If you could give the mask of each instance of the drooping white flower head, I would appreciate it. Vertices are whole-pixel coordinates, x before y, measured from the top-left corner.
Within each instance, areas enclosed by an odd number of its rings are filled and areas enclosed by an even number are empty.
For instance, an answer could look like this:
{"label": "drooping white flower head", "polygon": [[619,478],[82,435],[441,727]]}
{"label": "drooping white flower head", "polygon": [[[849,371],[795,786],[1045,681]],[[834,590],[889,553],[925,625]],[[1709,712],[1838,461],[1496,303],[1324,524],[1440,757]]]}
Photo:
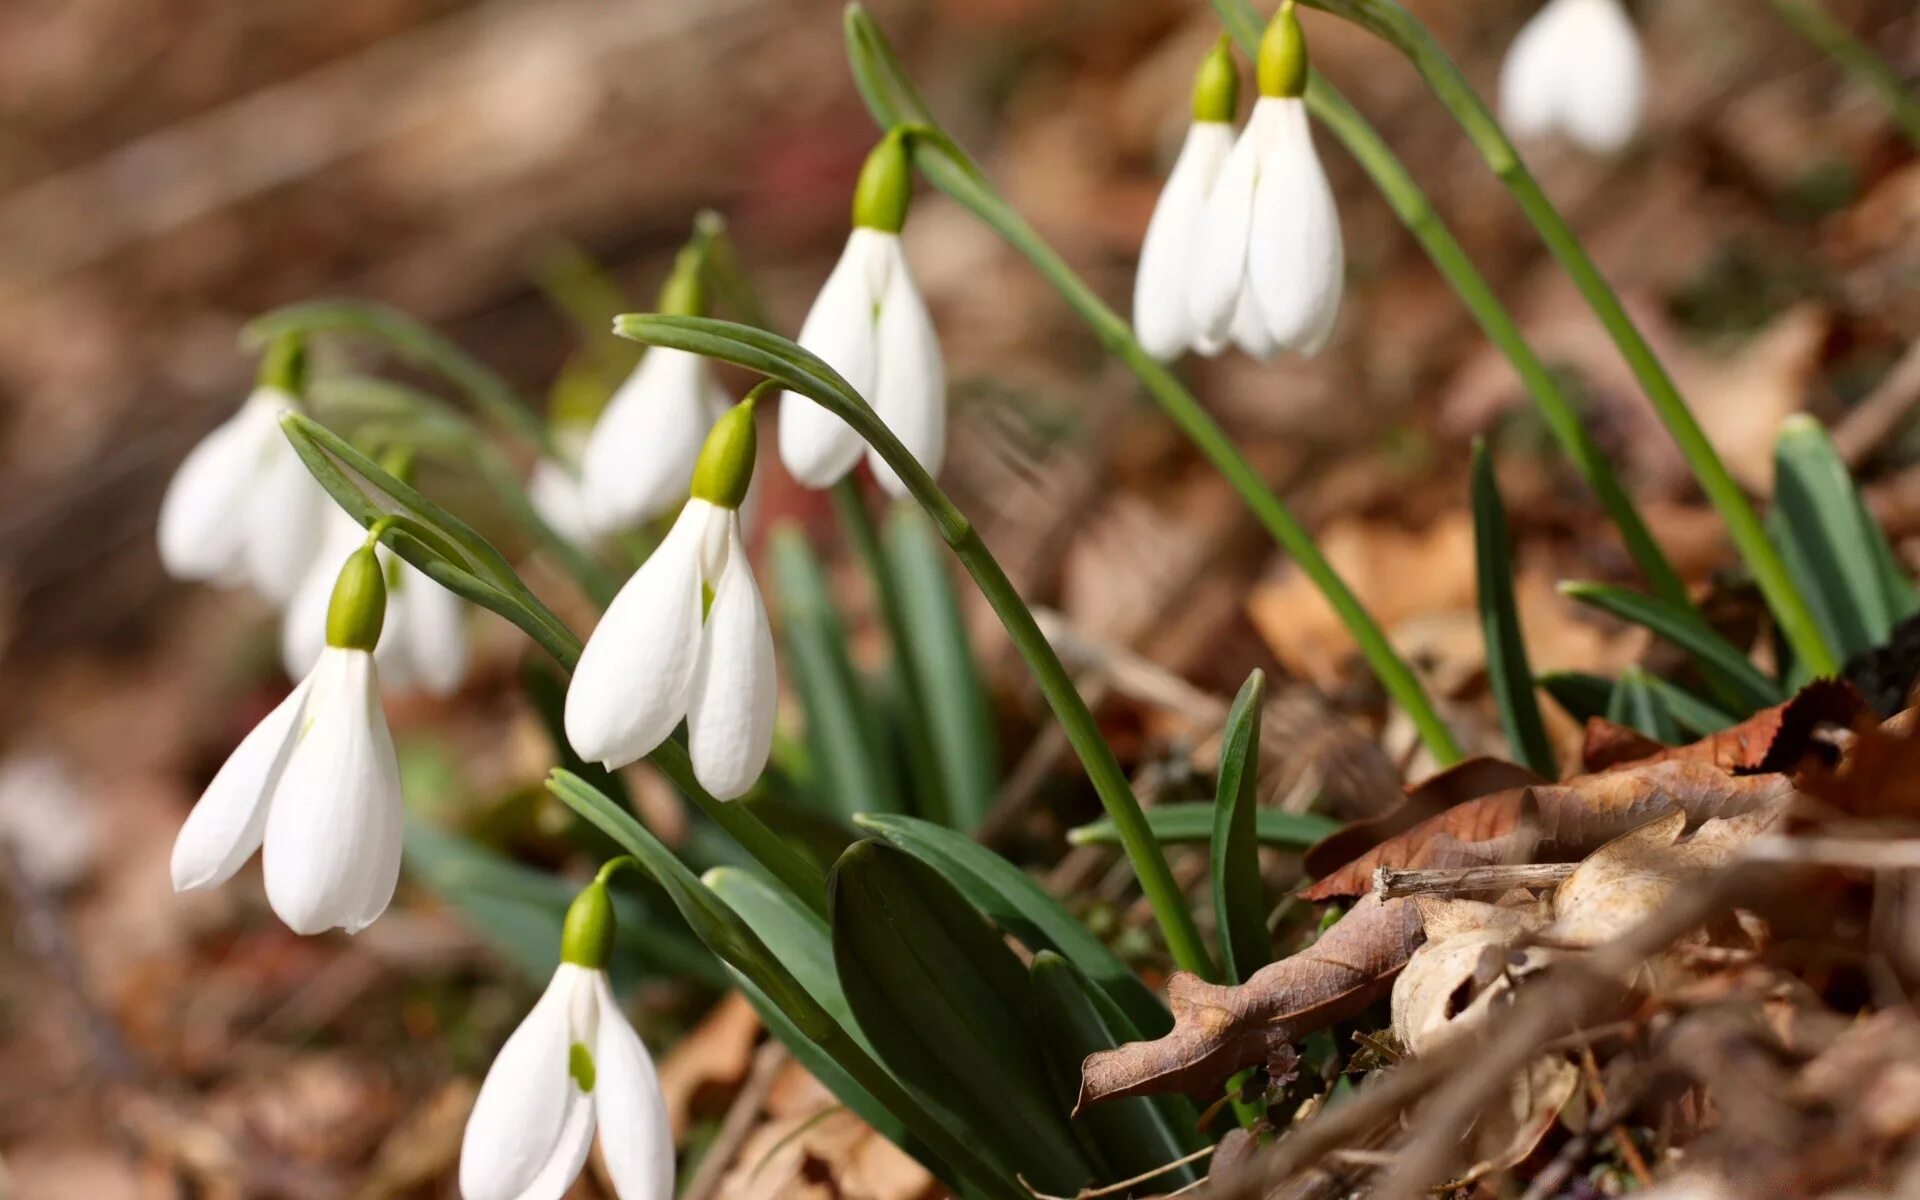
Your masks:
{"label": "drooping white flower head", "polygon": [[1258,63],[1259,95],[1248,122],[1219,171],[1204,208],[1189,296],[1198,345],[1219,345],[1230,338],[1250,353],[1263,357],[1285,350],[1312,356],[1325,346],[1337,317],[1344,286],[1344,254],[1338,211],[1314,147],[1303,95],[1307,80],[1306,48],[1292,0],[1286,0],[1262,39]]}
{"label": "drooping white flower head", "polygon": [[[458,597],[380,545],[376,551],[388,585],[387,615],[375,653],[383,686],[395,692],[418,689],[435,696],[450,696],[466,678],[468,659],[465,606]],[[327,612],[340,565],[359,549],[366,532],[337,505],[327,513],[322,547],[283,614],[281,634],[282,664],[290,677],[298,679],[309,673],[324,653]]]}
{"label": "drooping white flower head", "polygon": [[322,515],[330,501],[306,469],[280,427],[280,416],[295,409],[303,377],[303,357],[298,342],[286,338],[272,346],[262,365],[260,382],[236,414],[203,437],[177,469],[161,502],[157,542],[164,567],[174,578],[251,586],[271,601],[282,604],[290,598],[318,548]]}
{"label": "drooping white flower head", "polygon": [[559,537],[575,545],[590,544],[598,534],[590,517],[584,486],[577,468],[551,458],[542,458],[534,466],[527,485],[527,496],[539,516]]}
{"label": "drooping white flower head", "polygon": [[[878,416],[929,473],[937,475],[944,461],[946,413],[945,371],[937,336],[905,260],[899,236],[911,191],[911,175],[902,133],[886,136],[868,157],[855,193],[853,230],[839,260],[820,291],[799,333],[799,345],[819,356],[872,404]],[[791,474],[807,487],[826,488],[839,480],[858,462],[864,443],[856,431],[808,397],[789,391],[781,399],[778,432],[780,456]],[[907,494],[903,482],[870,447],[867,461],[879,481],[896,497]]]}
{"label": "drooping white flower head", "polygon": [[1607,153],[1622,149],[1638,131],[1643,103],[1644,65],[1640,41],[1620,0],[1549,0],[1518,34],[1503,64],[1500,83],[1501,119],[1516,136],[1529,137],[1559,131],[1594,152]]}
{"label": "drooping white flower head", "polygon": [[555,1200],[566,1192],[586,1163],[597,1127],[606,1168],[618,1200],[672,1200],[675,1170],[674,1146],[665,1101],[651,1057],[616,1001],[604,968],[612,941],[613,917],[603,875],[573,902],[563,936],[562,962],[539,1001],[502,1048],[488,1072],[468,1121],[461,1150],[459,1178],[462,1200]]}
{"label": "drooping white flower head", "polygon": [[1149,223],[1142,246],[1135,288],[1133,312],[1136,337],[1149,354],[1166,362],[1191,349],[1204,354],[1217,353],[1224,343],[1201,335],[1189,297],[1208,198],[1234,144],[1233,121],[1237,110],[1238,78],[1228,39],[1223,36],[1198,71],[1193,94],[1193,119]]}
{"label": "drooping white flower head", "polygon": [[[728,403],[704,358],[684,351],[652,347],[606,405],[585,444],[580,463],[581,490],[587,522],[596,533],[608,533],[631,527],[669,512],[684,499],[703,440]],[[661,313],[700,315],[704,310],[698,253],[690,248],[682,253],[658,303]]]}
{"label": "drooping white flower head", "polygon": [[397,884],[403,836],[403,810],[397,759],[380,701],[378,672],[372,651],[379,639],[385,611],[385,584],[380,563],[369,545],[354,553],[340,571],[327,616],[327,645],[309,674],[237,747],[190,813],[172,849],[171,874],[176,892],[211,887],[227,880],[260,848],[268,899],[276,914],[294,931],[308,935],[336,927],[357,933],[385,911]]}
{"label": "drooping white flower head", "polygon": [[668,535],[620,591],[589,638],[572,676],[563,717],[569,742],[582,757],[617,769],[654,751],[685,717],[689,727],[689,753],[697,780],[714,796],[727,800],[743,794],[760,774],[770,754],[777,695],[774,649],[768,619],[744,547],[738,510],[749,484],[754,456],[753,394],[715,423],[694,475],[692,494]]}

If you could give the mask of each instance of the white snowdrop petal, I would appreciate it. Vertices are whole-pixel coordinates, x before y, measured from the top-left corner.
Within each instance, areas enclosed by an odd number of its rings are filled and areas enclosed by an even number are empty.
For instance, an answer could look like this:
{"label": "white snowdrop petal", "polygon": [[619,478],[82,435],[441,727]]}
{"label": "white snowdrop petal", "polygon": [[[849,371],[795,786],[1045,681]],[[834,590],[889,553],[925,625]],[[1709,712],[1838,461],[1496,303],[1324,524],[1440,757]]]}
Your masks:
{"label": "white snowdrop petal", "polygon": [[[934,325],[912,279],[897,237],[887,252],[891,258],[878,326],[879,360],[871,401],[880,419],[930,475],[937,476],[944,463],[947,407],[944,363]],[[908,495],[904,483],[878,453],[868,447],[868,465],[884,488],[895,497]]]}
{"label": "white snowdrop petal", "polygon": [[367,912],[369,895],[390,896],[395,879],[375,877],[390,864],[397,873],[398,812],[402,804],[398,766],[379,700],[377,674],[371,655],[361,651],[329,647],[310,676],[310,689],[287,760],[269,797],[262,866],[270,905],[293,931],[311,935],[336,926],[357,929],[378,914]]}
{"label": "white snowdrop petal", "polygon": [[536,1005],[502,1047],[481,1086],[465,1130],[459,1164],[460,1191],[465,1200],[522,1200],[552,1161],[574,1148],[563,1135],[578,1106],[574,1100],[587,1101],[569,1077],[570,1024],[569,1013],[581,968],[562,963]]}
{"label": "white snowdrop petal", "polygon": [[1263,98],[1256,107],[1256,120],[1263,110],[1269,123],[1268,140],[1259,171],[1249,242],[1249,280],[1270,339],[1282,348],[1310,354],[1325,340],[1337,312],[1343,289],[1344,256],[1337,207],[1314,148],[1305,102],[1296,99]]}
{"label": "white snowdrop petal", "polygon": [[1233,343],[1250,356],[1261,359],[1272,358],[1280,349],[1273,339],[1253,288],[1249,285],[1243,285],[1239,301],[1236,306],[1230,330],[1230,337]]}
{"label": "white snowdrop petal", "polygon": [[770,754],[777,699],[777,681],[774,648],[767,616],[741,541],[737,518],[730,518],[726,556],[701,638],[700,653],[688,709],[689,751],[696,779],[717,798],[731,799],[745,793],[763,770]]}
{"label": "white snowdrop petal", "polygon": [[1261,107],[1257,104],[1248,125],[1239,135],[1221,167],[1205,205],[1190,269],[1188,300],[1195,338],[1214,344],[1225,342],[1230,330],[1248,268],[1248,251],[1262,131]]}
{"label": "white snowdrop petal", "polygon": [[1134,292],[1133,321],[1136,338],[1149,353],[1162,361],[1174,359],[1196,343],[1196,330],[1189,300],[1190,281],[1207,199],[1233,144],[1233,127],[1225,122],[1194,122],[1189,128],[1152,215],[1143,240]]}
{"label": "white snowdrop petal", "polygon": [[[401,564],[395,584],[390,588],[389,623],[397,623],[410,681],[435,696],[445,697],[457,690],[466,677],[469,653],[466,626],[466,608],[460,598],[410,565]],[[382,644],[388,637],[383,630]]]}
{"label": "white snowdrop petal", "polygon": [[377,655],[368,669],[372,677],[368,688],[373,700],[369,712],[369,731],[373,760],[388,765],[391,773],[383,785],[390,787],[391,800],[372,806],[373,831],[363,849],[352,883],[353,902],[338,925],[350,935],[370,926],[389,906],[397,888],[405,835],[405,811],[398,770],[398,758],[380,699],[381,690]]}
{"label": "white snowdrop petal", "polygon": [[1501,121],[1515,137],[1534,137],[1549,130],[1557,123],[1559,78],[1571,65],[1564,62],[1555,26],[1558,18],[1555,4],[1550,2],[1519,31],[1502,64],[1499,88]]}
{"label": "white snowdrop petal", "polygon": [[231,572],[239,561],[245,530],[236,517],[245,500],[256,462],[247,426],[249,415],[245,409],[209,432],[189,453],[173,475],[162,501],[158,522],[158,547],[163,566],[176,578],[197,581],[215,580]]}
{"label": "white snowdrop petal", "polygon": [[[335,582],[343,563],[365,541],[365,532],[352,517],[331,503],[322,521],[323,531],[320,547],[282,613],[281,646],[283,667],[290,678],[302,679],[311,671],[325,647],[326,618]],[[387,640],[383,629],[382,642]]]}
{"label": "white snowdrop petal", "polygon": [[292,735],[310,687],[305,678],[244,738],[212,780],[183,825],[172,850],[170,873],[176,892],[215,886],[229,879],[260,845],[266,824],[268,798],[292,743]]}
{"label": "white snowdrop petal", "polygon": [[541,459],[535,466],[529,479],[527,490],[528,498],[537,513],[558,536],[571,543],[583,544],[592,540],[595,531],[590,520],[583,486],[576,472],[551,459]]}
{"label": "white snowdrop petal", "polygon": [[[797,343],[822,359],[863,396],[871,399],[878,363],[878,333],[874,310],[885,291],[885,244],[895,236],[859,227],[852,232],[842,254],[816,298],[801,329]],[[809,398],[791,391],[781,393],[777,430],[780,456],[788,471],[805,486],[822,489],[838,481],[858,460],[865,443],[849,426]]]}
{"label": "white snowdrop petal", "polygon": [[289,600],[318,552],[327,513],[337,507],[300,460],[276,422],[270,427],[270,438],[249,496],[236,518],[246,525],[245,569],[248,582],[266,598],[282,604]]}
{"label": "white snowdrop petal", "polygon": [[685,498],[698,455],[714,416],[709,402],[711,383],[708,367],[702,357],[683,351],[657,347],[649,349],[641,362],[608,403],[582,452],[581,477],[588,518],[597,531],[608,532],[629,527],[669,511]]}
{"label": "white snowdrop petal", "polygon": [[599,1008],[598,1035],[594,1044],[596,1084],[593,1094],[603,1158],[619,1200],[672,1200],[675,1174],[675,1152],[665,1101],[651,1056],[618,1006],[604,972],[592,972]]}
{"label": "white snowdrop petal", "polygon": [[689,500],[667,537],[621,589],[588,640],[568,688],[564,718],[569,742],[583,758],[619,768],[649,753],[669,735],[685,713],[699,647],[702,600],[700,556],[713,506],[702,500]]}
{"label": "white snowdrop petal", "polygon": [[1645,63],[1637,34],[1620,0],[1551,0],[1518,34],[1503,64],[1500,90],[1502,120],[1516,136],[1533,136],[1558,129],[1595,152],[1611,152],[1625,145],[1638,129],[1643,99]]}

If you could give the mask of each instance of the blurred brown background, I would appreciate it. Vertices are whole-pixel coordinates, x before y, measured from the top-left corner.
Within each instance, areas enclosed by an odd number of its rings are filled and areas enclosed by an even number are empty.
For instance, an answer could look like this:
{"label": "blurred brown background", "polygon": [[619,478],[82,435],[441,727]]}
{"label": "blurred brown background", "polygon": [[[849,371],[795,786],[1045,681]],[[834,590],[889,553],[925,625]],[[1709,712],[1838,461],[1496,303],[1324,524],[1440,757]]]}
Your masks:
{"label": "blurred brown background", "polygon": [[[792,332],[844,238],[850,183],[874,132],[847,78],[833,0],[286,0],[6,0],[0,22],[0,881],[0,1197],[452,1195],[449,1171],[468,1089],[525,1002],[525,988],[424,901],[355,939],[299,940],[262,916],[255,875],[215,894],[173,898],[164,867],[174,830],[211,770],[278,693],[271,616],[249,598],[166,582],[153,549],[154,510],[177,460],[245,394],[253,366],[235,342],[245,320],[280,304],[334,294],[388,301],[436,325],[536,397],[581,337],[535,282],[568,249],[596,259],[644,309],[700,207],[721,211],[778,323]],[[1803,408],[1841,422],[1920,335],[1920,167],[1878,107],[1753,0],[1664,0],[1635,8],[1650,52],[1649,126],[1634,150],[1611,162],[1544,145],[1528,155],[1653,338],[1742,480],[1764,491],[1777,422]],[[916,204],[906,245],[941,332],[954,384],[953,489],[1026,590],[1103,648],[1125,647],[1216,696],[1262,664],[1300,682],[1299,759],[1373,778],[1394,768],[1327,707],[1375,704],[1324,610],[1025,263],[937,194]],[[1310,363],[1222,361],[1194,368],[1197,390],[1287,495],[1484,745],[1463,470],[1466,438],[1495,431],[1522,546],[1522,598],[1539,667],[1614,668],[1640,650],[1565,613],[1553,577],[1624,575],[1623,559],[1545,443],[1510,376],[1335,138],[1317,136],[1343,210],[1350,290],[1333,350]],[[876,0],[873,11],[950,127],[1063,255],[1124,313],[1137,243],[1183,123],[1191,69],[1218,29],[1200,0]],[[1568,373],[1685,568],[1699,575],[1721,562],[1718,535],[1620,363],[1493,179],[1407,65],[1356,30],[1309,12],[1314,61],[1386,135],[1545,353]],[[449,704],[394,714],[430,797],[496,796],[539,780],[546,752],[511,689],[515,637],[487,618],[479,677]],[[1490,96],[1501,52],[1534,5],[1524,0],[1410,3]],[[1199,711],[1102,676],[1099,693],[1137,762],[1189,745]],[[1832,7],[1911,79],[1920,72],[1920,24],[1910,0],[1834,0]],[[1894,436],[1868,447],[1876,504],[1902,542],[1920,531],[1914,447]],[[1006,762],[1050,768],[1032,700],[982,620],[982,647],[1019,737]],[[710,1119],[748,1072],[708,1038],[707,1060],[683,1067],[682,1122]],[[877,1173],[846,1195],[912,1194],[925,1180]],[[696,1021],[667,1000],[657,1048]]]}

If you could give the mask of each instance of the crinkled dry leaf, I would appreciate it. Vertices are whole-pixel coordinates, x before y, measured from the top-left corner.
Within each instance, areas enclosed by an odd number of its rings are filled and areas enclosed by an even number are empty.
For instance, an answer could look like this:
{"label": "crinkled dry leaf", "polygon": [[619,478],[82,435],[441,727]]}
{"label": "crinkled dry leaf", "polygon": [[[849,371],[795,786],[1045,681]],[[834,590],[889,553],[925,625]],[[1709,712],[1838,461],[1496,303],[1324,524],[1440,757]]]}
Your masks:
{"label": "crinkled dry leaf", "polygon": [[1677,811],[1619,837],[1590,854],[1556,890],[1554,897],[1555,922],[1549,934],[1554,944],[1592,947],[1622,936],[1661,909],[1686,875],[1725,866],[1747,843],[1782,819],[1785,809],[1782,803],[1730,818],[1713,818],[1682,840],[1687,814]]}
{"label": "crinkled dry leaf", "polygon": [[1704,761],[1727,771],[1744,774],[1792,771],[1815,746],[1813,735],[1823,725],[1850,726],[1868,708],[1865,698],[1853,684],[1839,679],[1823,679],[1806,686],[1785,703],[1766,708],[1734,726],[1685,745],[1670,748],[1633,730],[1599,718],[1588,719],[1582,757],[1586,771],[1597,772],[1673,759]]}
{"label": "crinkled dry leaf", "polygon": [[[1410,1053],[1427,1053],[1445,1042],[1483,1027],[1489,1014],[1509,999],[1515,976],[1543,965],[1546,951],[1511,949],[1521,936],[1544,926],[1546,918],[1535,907],[1513,908],[1466,900],[1446,900],[1423,897],[1414,900],[1421,913],[1428,942],[1414,952],[1392,986],[1392,1028]],[[1523,964],[1512,961],[1515,953],[1527,957]]]}
{"label": "crinkled dry leaf", "polygon": [[1484,1111],[1471,1133],[1471,1152],[1476,1159],[1451,1188],[1462,1188],[1483,1177],[1512,1168],[1528,1157],[1552,1126],[1578,1089],[1579,1071],[1562,1056],[1542,1056],[1511,1081],[1504,1105]]}
{"label": "crinkled dry leaf", "polygon": [[1494,758],[1473,757],[1409,787],[1397,805],[1373,818],[1353,822],[1307,849],[1302,863],[1309,876],[1323,877],[1387,841],[1456,806],[1484,796],[1547,781],[1522,766]]}

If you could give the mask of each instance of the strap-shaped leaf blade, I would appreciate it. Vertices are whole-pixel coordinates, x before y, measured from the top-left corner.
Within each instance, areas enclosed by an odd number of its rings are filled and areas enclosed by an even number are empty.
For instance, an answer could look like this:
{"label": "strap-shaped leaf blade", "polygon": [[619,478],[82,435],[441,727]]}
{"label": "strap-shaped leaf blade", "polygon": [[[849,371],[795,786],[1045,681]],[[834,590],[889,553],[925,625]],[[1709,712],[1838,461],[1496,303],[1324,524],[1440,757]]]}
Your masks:
{"label": "strap-shaped leaf blade", "polygon": [[857,825],[881,836],[938,872],[987,917],[1022,941],[1031,951],[1053,950],[1070,960],[1105,992],[1144,1036],[1157,1038],[1172,1028],[1171,1016],[1158,996],[1114,953],[1039,884],[1018,867],[990,849],[953,830],[928,821],[900,815],[872,814],[856,818]]}
{"label": "strap-shaped leaf blade", "polygon": [[[1304,849],[1339,829],[1340,822],[1318,814],[1285,812],[1271,809],[1257,809],[1255,815],[1255,836],[1258,844],[1290,849]],[[1214,804],[1201,802],[1156,805],[1145,812],[1154,838],[1165,845],[1208,842],[1213,834]],[[1117,845],[1117,834],[1110,821],[1102,819],[1068,830],[1067,839],[1073,845]]]}
{"label": "strap-shaped leaf blade", "polygon": [[[1575,720],[1582,723],[1593,717],[1606,717],[1615,689],[1615,682],[1602,676],[1575,670],[1542,673],[1537,682]],[[1659,695],[1681,729],[1701,737],[1732,727],[1739,720],[1707,700],[1658,676],[1644,675],[1644,683]]]}
{"label": "strap-shaped leaf blade", "polygon": [[1548,779],[1557,775],[1557,763],[1540,713],[1513,588],[1514,571],[1510,532],[1492,463],[1484,442],[1476,439],[1472,454],[1471,503],[1474,533],[1478,605],[1482,625],[1489,681],[1503,730],[1518,761]]}
{"label": "strap-shaped leaf blade", "polygon": [[1561,593],[1631,623],[1641,625],[1687,652],[1706,670],[1735,689],[1741,703],[1752,711],[1784,700],[1781,688],[1766,676],[1739,649],[1693,618],[1691,614],[1659,599],[1616,586],[1586,582],[1567,582],[1560,584]]}
{"label": "strap-shaped leaf blade", "polygon": [[1256,817],[1261,722],[1266,690],[1264,673],[1256,669],[1242,686],[1230,710],[1222,738],[1210,849],[1210,878],[1224,978],[1228,983],[1240,983],[1272,959],[1258,853]]}
{"label": "strap-shaped leaf blade", "polygon": [[1659,742],[1673,744],[1679,740],[1678,727],[1662,696],[1650,684],[1651,677],[1637,667],[1628,667],[1622,674],[1614,689],[1606,716],[1608,720],[1634,729]]}

